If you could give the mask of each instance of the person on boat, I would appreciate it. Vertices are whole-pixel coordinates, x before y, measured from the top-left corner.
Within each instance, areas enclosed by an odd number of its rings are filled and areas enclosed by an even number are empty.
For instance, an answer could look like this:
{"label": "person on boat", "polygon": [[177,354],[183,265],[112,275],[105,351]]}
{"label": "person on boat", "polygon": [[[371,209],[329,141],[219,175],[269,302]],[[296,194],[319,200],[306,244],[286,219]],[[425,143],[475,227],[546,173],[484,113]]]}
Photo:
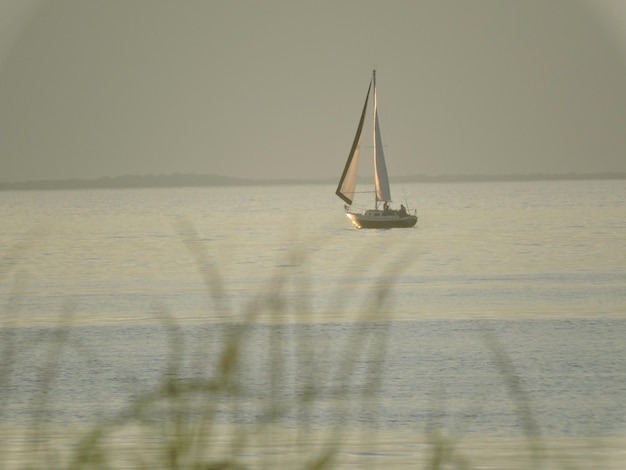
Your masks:
{"label": "person on boat", "polygon": [[399,211],[398,214],[400,217],[404,217],[408,215],[406,208],[402,203]]}
{"label": "person on boat", "polygon": [[383,206],[383,215],[391,215],[392,213],[392,211],[390,210],[388,202],[385,202]]}

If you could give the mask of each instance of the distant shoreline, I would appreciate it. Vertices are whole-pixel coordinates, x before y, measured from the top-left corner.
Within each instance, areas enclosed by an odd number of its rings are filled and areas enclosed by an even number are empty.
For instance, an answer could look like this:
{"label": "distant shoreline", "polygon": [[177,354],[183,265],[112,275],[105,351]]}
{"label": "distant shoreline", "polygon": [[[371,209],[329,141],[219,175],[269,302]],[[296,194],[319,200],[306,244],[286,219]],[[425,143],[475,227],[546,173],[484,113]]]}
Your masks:
{"label": "distant shoreline", "polygon": [[[187,187],[293,185],[336,184],[336,178],[310,179],[250,179],[211,175],[185,174],[173,174],[171,175],[130,175],[115,177],[105,177],[94,179],[80,179],[46,180],[15,182],[0,182],[0,190],[56,190],[79,189],[113,189]],[[472,182],[548,181],[571,180],[617,180],[626,179],[626,173],[552,174],[545,174],[538,173],[522,175],[440,175],[436,176],[418,175],[390,177],[392,181],[398,183],[447,183]]]}

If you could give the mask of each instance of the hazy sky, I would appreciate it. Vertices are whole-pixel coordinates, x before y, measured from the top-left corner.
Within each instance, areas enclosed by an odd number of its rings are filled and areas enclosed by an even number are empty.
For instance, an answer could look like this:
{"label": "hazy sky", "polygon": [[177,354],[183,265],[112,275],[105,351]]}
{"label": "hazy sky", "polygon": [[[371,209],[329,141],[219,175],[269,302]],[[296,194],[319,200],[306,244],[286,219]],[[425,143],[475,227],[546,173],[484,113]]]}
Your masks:
{"label": "hazy sky", "polygon": [[131,174],[209,173],[233,176],[311,178],[340,176],[351,143],[373,66],[378,69],[379,112],[389,174],[506,174],[626,171],[626,36],[626,9],[620,0],[404,0],[239,0],[0,0],[0,181],[101,177]]}

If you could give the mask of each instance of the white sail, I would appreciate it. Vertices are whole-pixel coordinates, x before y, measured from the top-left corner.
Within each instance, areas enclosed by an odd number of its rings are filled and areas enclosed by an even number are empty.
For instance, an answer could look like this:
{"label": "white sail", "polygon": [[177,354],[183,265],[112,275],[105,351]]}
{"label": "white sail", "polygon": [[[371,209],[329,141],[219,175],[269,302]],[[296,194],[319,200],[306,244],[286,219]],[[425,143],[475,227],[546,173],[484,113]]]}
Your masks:
{"label": "white sail", "polygon": [[377,93],[375,79],[375,71],[374,73],[373,79],[374,85],[374,97],[373,95],[374,108],[373,112],[374,116],[374,159],[375,177],[376,199],[377,202],[391,202],[390,187],[385,161],[379,124],[377,109]]}
{"label": "white sail", "polygon": [[370,82],[362,112],[355,136],[350,153],[335,194],[351,206],[353,200],[357,181],[358,169],[363,125],[368,103],[370,93],[372,86],[372,82]]}

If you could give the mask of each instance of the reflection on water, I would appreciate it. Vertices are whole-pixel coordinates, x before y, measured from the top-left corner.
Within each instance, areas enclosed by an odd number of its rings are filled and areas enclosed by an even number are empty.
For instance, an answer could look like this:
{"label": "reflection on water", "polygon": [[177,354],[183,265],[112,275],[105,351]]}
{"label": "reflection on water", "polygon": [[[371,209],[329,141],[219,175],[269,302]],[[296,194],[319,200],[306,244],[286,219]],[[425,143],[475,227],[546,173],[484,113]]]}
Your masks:
{"label": "reflection on water", "polygon": [[[13,303],[11,311],[20,315],[20,322],[54,323],[61,312],[71,309],[74,321],[82,324],[156,321],[155,311],[166,311],[180,320],[221,321],[236,319],[279,281],[292,319],[313,313],[323,321],[351,321],[373,302],[381,286],[393,291],[387,306],[395,318],[500,318],[623,315],[626,302],[626,249],[622,239],[626,226],[626,181],[578,181],[556,182],[409,185],[407,197],[419,201],[420,222],[416,228],[404,230],[353,230],[337,204],[333,189],[325,186],[118,190],[0,193],[0,213],[4,222],[0,240],[4,275],[0,280],[2,298]],[[217,273],[222,289],[219,303],[208,294],[206,276]],[[199,260],[185,240],[194,239],[193,246],[205,256]]]}

